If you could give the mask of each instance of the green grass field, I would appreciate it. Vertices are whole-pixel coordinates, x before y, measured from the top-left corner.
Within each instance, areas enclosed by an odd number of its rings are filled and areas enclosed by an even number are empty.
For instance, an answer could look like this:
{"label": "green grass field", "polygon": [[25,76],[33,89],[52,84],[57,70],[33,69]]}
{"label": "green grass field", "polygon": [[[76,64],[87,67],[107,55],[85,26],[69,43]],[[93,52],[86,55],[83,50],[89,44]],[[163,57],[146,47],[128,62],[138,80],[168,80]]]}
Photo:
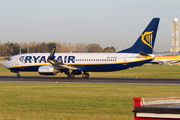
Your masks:
{"label": "green grass field", "polygon": [[7,60],[0,60],[0,65],[3,65],[1,64]]}
{"label": "green grass field", "polygon": [[154,85],[132,85],[110,84],[82,84],[48,83],[0,83],[0,118],[2,119],[33,120],[31,119],[40,120],[50,120],[54,119],[65,120],[133,120],[133,102],[132,98],[136,97],[155,96],[167,96],[180,95],[180,86]]}
{"label": "green grass field", "polygon": [[[133,97],[142,97],[165,96],[175,96],[180,95],[180,85],[132,85],[110,84],[81,84],[73,83],[75,84],[61,83],[0,83],[0,119],[23,120],[50,120],[54,119],[65,120],[133,120]],[[172,65],[174,66],[156,65],[145,65],[143,66],[121,71],[104,73],[91,73],[90,77],[143,77],[166,78],[180,78],[180,66]],[[0,76],[14,76],[14,73],[10,73],[6,68],[0,67]],[[22,71],[21,76],[39,76],[38,73],[23,73]],[[57,76],[64,76],[66,75],[59,74]]]}

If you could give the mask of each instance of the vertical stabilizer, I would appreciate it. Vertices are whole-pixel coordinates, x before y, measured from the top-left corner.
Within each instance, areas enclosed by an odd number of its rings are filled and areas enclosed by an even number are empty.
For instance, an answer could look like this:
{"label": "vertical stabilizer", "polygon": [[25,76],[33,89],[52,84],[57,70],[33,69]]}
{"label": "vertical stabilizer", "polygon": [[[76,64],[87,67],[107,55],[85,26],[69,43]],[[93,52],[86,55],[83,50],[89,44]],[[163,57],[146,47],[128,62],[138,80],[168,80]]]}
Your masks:
{"label": "vertical stabilizer", "polygon": [[148,54],[152,54],[155,41],[157,31],[160,18],[153,18],[152,20],[140,36],[132,47],[129,48],[121,51],[116,52],[118,53],[138,53],[143,52]]}

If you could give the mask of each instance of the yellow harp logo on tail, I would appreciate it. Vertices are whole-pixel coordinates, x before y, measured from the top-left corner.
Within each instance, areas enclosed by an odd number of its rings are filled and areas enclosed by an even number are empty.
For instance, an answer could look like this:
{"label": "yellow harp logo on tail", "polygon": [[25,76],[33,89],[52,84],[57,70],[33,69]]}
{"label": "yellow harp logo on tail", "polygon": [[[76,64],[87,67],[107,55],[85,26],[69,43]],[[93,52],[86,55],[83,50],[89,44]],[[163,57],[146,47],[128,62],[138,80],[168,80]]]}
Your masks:
{"label": "yellow harp logo on tail", "polygon": [[141,39],[143,43],[147,45],[153,49],[152,47],[152,43],[153,33],[152,35],[153,31],[149,32],[144,32],[144,34],[141,34]]}

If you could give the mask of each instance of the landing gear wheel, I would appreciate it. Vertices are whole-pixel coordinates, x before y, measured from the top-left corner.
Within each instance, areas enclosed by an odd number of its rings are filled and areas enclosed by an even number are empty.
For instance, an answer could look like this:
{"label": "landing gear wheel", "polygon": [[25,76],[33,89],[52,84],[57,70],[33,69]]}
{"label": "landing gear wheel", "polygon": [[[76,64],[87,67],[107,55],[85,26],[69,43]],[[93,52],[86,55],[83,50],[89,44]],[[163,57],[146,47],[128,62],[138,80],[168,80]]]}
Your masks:
{"label": "landing gear wheel", "polygon": [[89,78],[89,73],[83,73],[82,76],[84,78]]}
{"label": "landing gear wheel", "polygon": [[68,74],[67,77],[70,78],[74,78],[76,76],[72,73],[70,74]]}
{"label": "landing gear wheel", "polygon": [[16,77],[18,77],[19,79],[20,75],[19,72],[18,74],[17,72]]}

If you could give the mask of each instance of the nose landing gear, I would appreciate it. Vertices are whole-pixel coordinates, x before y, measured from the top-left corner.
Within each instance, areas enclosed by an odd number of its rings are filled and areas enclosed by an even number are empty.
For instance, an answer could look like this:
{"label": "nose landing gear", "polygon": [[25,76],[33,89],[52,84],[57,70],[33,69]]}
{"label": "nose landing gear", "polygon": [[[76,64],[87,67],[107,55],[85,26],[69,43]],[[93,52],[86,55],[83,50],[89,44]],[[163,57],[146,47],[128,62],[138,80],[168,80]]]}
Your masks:
{"label": "nose landing gear", "polygon": [[16,77],[18,77],[19,79],[20,75],[19,72],[18,74],[17,72]]}

